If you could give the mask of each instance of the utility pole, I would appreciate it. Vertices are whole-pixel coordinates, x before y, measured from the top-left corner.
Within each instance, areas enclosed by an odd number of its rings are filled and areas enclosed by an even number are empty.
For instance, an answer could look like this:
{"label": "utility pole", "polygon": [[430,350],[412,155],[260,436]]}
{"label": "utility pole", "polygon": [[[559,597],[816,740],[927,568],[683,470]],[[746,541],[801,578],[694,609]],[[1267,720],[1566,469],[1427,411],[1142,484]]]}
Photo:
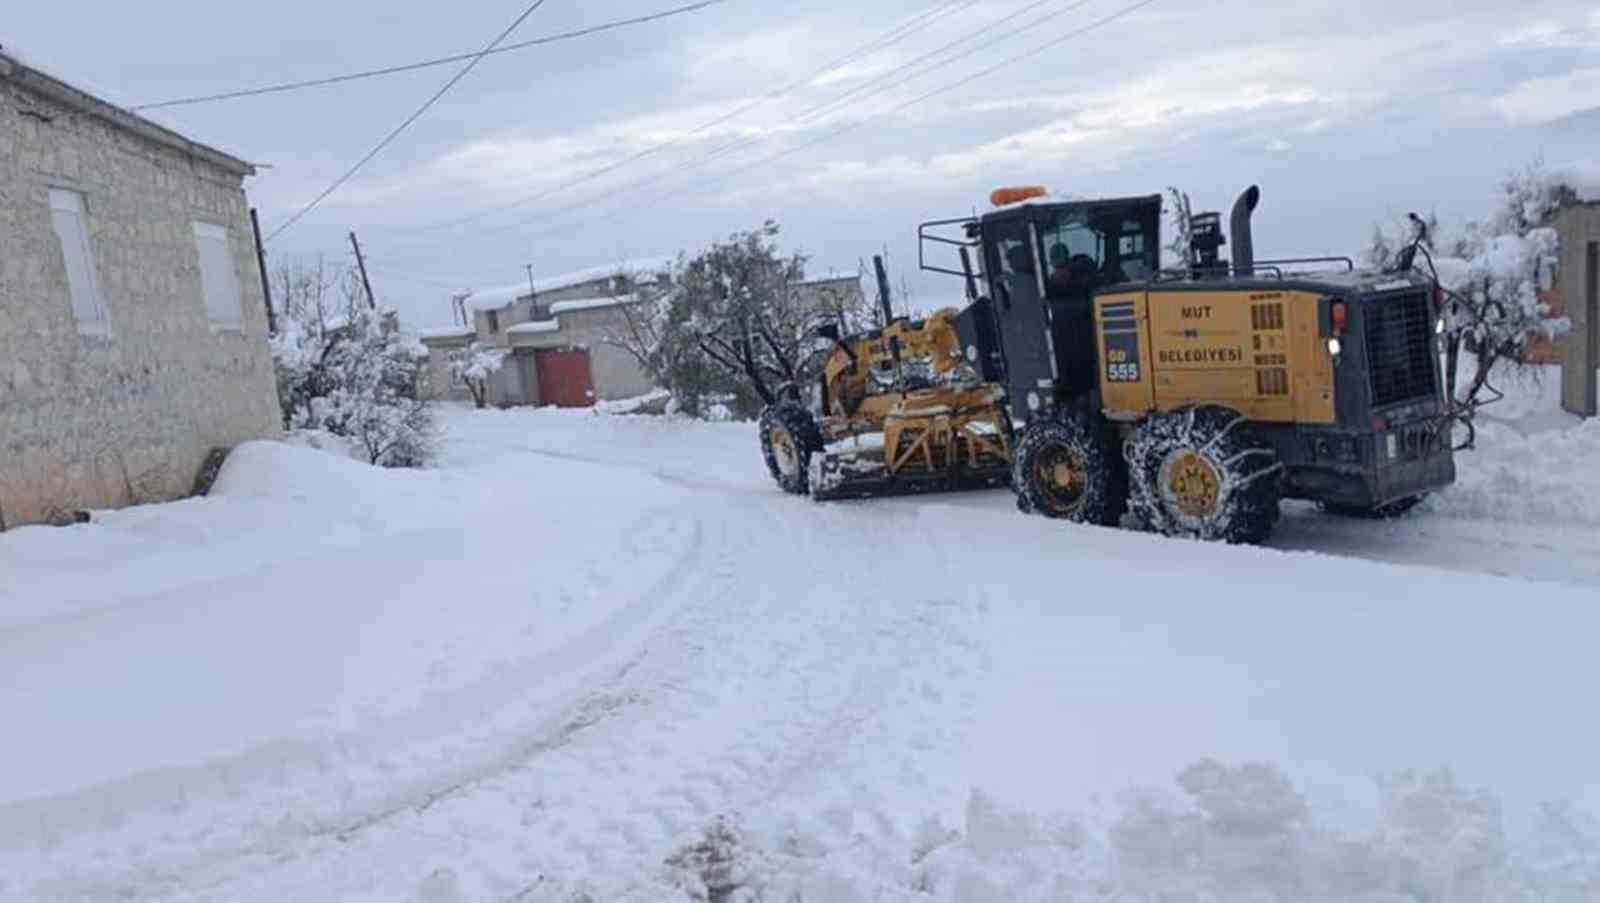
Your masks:
{"label": "utility pole", "polygon": [[363,254],[356,235],[352,230],[349,236],[355,255],[370,309],[376,309],[375,301],[365,265]]}
{"label": "utility pole", "polygon": [[[267,270],[257,209],[252,207],[249,211],[252,225],[254,241],[263,293],[270,336],[278,334],[275,313],[272,301],[269,275]],[[0,524],[2,530],[4,524]]]}
{"label": "utility pole", "polygon": [[536,295],[536,291],[532,264],[530,263],[525,265],[529,283],[530,292],[529,296],[531,304],[535,299]]}

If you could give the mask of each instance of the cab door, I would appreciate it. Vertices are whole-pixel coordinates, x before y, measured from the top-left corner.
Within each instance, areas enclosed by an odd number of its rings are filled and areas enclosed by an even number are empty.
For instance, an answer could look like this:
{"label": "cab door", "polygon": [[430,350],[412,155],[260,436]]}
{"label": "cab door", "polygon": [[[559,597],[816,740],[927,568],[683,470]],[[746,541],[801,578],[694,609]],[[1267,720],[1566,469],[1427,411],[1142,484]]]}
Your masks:
{"label": "cab door", "polygon": [[[1013,416],[1031,419],[1036,407],[1040,409],[1052,402],[1057,375],[1049,314],[1041,288],[1040,270],[1033,229],[1027,217],[1020,215],[986,223],[985,245],[988,258],[986,270],[989,274],[1001,347],[1004,355]],[[1030,396],[1037,400],[1030,404]]]}

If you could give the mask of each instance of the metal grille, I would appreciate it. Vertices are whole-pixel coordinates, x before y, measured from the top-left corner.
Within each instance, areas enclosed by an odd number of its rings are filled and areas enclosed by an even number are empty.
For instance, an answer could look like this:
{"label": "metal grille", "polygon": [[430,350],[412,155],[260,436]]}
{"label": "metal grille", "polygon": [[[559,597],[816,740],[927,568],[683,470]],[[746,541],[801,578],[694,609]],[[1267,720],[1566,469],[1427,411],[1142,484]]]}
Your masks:
{"label": "metal grille", "polygon": [[1257,394],[1264,396],[1285,396],[1289,394],[1289,387],[1288,370],[1275,368],[1273,369],[1260,369],[1256,370]]}
{"label": "metal grille", "polygon": [[1395,297],[1373,299],[1364,306],[1364,322],[1368,360],[1374,407],[1380,407],[1432,396],[1437,392],[1434,377],[1434,332],[1429,300],[1426,293],[1414,293]]}
{"label": "metal grille", "polygon": [[1265,330],[1282,331],[1284,327],[1284,318],[1283,305],[1279,303],[1253,305],[1251,311],[1253,329],[1259,331]]}

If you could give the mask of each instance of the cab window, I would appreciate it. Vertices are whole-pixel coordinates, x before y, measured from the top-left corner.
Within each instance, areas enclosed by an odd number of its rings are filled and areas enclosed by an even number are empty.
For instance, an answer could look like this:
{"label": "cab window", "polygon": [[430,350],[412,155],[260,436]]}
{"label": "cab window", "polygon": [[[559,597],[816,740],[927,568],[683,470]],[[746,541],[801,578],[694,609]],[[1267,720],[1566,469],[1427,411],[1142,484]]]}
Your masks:
{"label": "cab window", "polygon": [[1061,210],[1054,218],[1039,224],[1041,258],[1046,262],[1046,286],[1050,298],[1085,297],[1097,287],[1121,282],[1146,280],[1154,274],[1155,249],[1151,241],[1156,227],[1155,217],[1129,217],[1126,210],[1097,210],[1093,208]]}
{"label": "cab window", "polygon": [[1053,297],[1089,292],[1094,285],[1105,258],[1105,237],[1089,225],[1085,210],[1064,212],[1053,222],[1042,222],[1038,228],[1041,245],[1041,258],[1046,262],[1045,281],[1048,294]]}

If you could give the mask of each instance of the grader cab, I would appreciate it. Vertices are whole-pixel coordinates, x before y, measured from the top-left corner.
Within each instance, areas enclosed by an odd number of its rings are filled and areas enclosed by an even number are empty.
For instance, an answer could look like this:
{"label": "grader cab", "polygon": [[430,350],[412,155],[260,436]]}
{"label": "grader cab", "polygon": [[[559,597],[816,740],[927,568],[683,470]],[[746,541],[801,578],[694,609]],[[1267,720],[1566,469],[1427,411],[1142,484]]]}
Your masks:
{"label": "grader cab", "polygon": [[[1050,199],[1040,188],[995,192],[994,209],[980,217],[923,224],[923,268],[962,275],[976,301],[969,309],[990,320],[964,351],[969,360],[994,362],[1020,433],[1014,445],[1011,483],[1021,510],[1079,522],[1116,525],[1129,509],[1141,526],[1166,533],[1235,542],[1260,542],[1276,522],[1280,497],[1311,499],[1336,514],[1396,515],[1454,479],[1452,413],[1441,394],[1437,340],[1437,285],[1414,272],[1363,272],[1344,258],[1256,260],[1250,220],[1261,194],[1254,186],[1239,197],[1230,219],[1232,260],[1221,260],[1221,217],[1216,213],[1194,216],[1189,257],[1179,269],[1161,270],[1161,196],[1084,201]],[[958,246],[964,265],[958,270],[928,263],[928,248]]]}

